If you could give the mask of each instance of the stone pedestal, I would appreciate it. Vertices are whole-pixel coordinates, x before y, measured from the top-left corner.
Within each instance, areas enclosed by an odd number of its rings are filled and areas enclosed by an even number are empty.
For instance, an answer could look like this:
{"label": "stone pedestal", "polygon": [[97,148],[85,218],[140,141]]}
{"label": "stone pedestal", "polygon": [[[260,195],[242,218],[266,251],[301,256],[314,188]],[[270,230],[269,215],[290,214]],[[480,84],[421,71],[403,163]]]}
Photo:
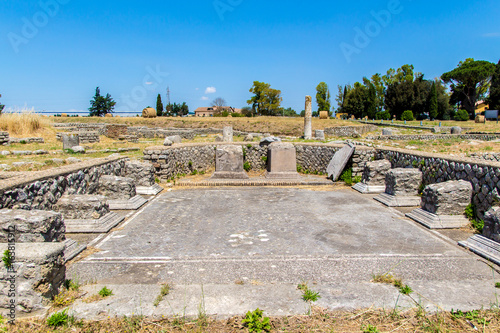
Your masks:
{"label": "stone pedestal", "polygon": [[316,140],[324,141],[325,139],[325,135],[324,130],[315,130],[315,136]]}
{"label": "stone pedestal", "polygon": [[338,180],[355,151],[355,145],[349,143],[342,148],[342,149],[335,153],[327,168],[328,178],[331,178],[334,182]]}
{"label": "stone pedestal", "polygon": [[97,195],[63,195],[53,207],[54,211],[62,213],[65,220],[70,219],[98,219],[110,212],[105,196]]}
{"label": "stone pedestal", "polygon": [[373,198],[389,207],[412,207],[419,206],[421,202],[421,197],[418,196],[418,192],[422,181],[422,173],[419,169],[405,168],[397,168],[387,172],[385,181],[386,187],[385,193]]}
{"label": "stone pedestal", "polygon": [[233,129],[231,126],[227,126],[223,128],[223,142],[233,142]]}
{"label": "stone pedestal", "polygon": [[469,221],[464,215],[466,207],[470,204],[473,190],[471,184],[466,181],[461,180],[457,181],[450,181],[427,186],[424,190],[422,196],[421,208],[417,209],[405,215],[429,228],[460,228],[468,225]]}
{"label": "stone pedestal", "polygon": [[216,150],[216,172],[212,175],[212,179],[247,179],[249,178],[245,171],[243,167],[244,161],[243,151],[242,146],[238,145],[229,145],[225,146],[218,146]]}
{"label": "stone pedestal", "polygon": [[164,191],[162,187],[155,183],[155,170],[154,166],[148,163],[143,163],[136,161],[127,161],[123,172],[123,176],[134,179],[136,187],[136,193],[144,195],[156,195],[162,191]]}
{"label": "stone pedestal", "polygon": [[312,139],[312,97],[310,96],[306,96],[305,107],[305,114],[304,135],[304,139],[308,140]]}
{"label": "stone pedestal", "polygon": [[268,164],[267,169],[266,178],[277,179],[296,179],[300,177],[297,171],[296,150],[295,146],[291,143],[275,142],[269,145],[268,150]]}
{"label": "stone pedestal", "polygon": [[379,160],[377,161],[367,162],[364,169],[362,180],[363,181],[353,186],[353,190],[354,189],[364,194],[381,193],[385,192],[385,180],[386,174],[391,168],[391,163],[387,160]]}
{"label": "stone pedestal", "polygon": [[[51,299],[58,294],[60,289],[66,278],[66,272],[64,256],[65,243],[16,243],[15,248],[15,260],[13,266],[14,273],[2,267],[2,272],[0,275],[0,313],[6,320],[10,320],[10,313],[9,304],[15,304],[16,310],[16,318],[20,318],[28,316],[43,316],[51,306]],[[16,296],[15,299],[9,296],[12,275],[15,275]],[[2,243],[0,246],[1,253],[8,249],[8,244]],[[10,302],[14,299],[15,303]]]}
{"label": "stone pedestal", "polygon": [[2,209],[0,212],[0,243],[7,243],[9,239],[9,235],[14,230],[16,243],[32,243],[55,242],[61,242],[65,240],[65,226],[62,215],[63,214],[49,211],[32,210],[30,211],[24,210]]}
{"label": "stone pedestal", "polygon": [[80,146],[80,141],[79,134],[63,134],[62,137],[63,146],[63,150],[72,149],[73,147]]}

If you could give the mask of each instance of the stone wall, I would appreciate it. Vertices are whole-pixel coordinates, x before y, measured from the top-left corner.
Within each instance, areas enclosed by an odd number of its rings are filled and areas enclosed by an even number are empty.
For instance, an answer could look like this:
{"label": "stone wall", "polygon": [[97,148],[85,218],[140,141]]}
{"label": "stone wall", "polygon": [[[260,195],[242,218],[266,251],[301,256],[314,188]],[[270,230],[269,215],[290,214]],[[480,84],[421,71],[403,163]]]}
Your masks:
{"label": "stone wall", "polygon": [[107,138],[118,139],[120,136],[127,135],[127,125],[121,124],[107,124],[106,127],[106,131],[105,136],[109,137]]}
{"label": "stone wall", "polygon": [[9,143],[9,133],[7,132],[0,131],[0,145],[8,145]]}
{"label": "stone wall", "polygon": [[[99,132],[95,131],[80,131],[78,132],[80,143],[82,144],[95,143],[100,142],[100,139]],[[56,137],[57,141],[62,141],[62,136],[65,135],[71,134],[72,133],[67,133],[57,132]]]}
{"label": "stone wall", "polygon": [[104,124],[98,123],[54,123],[52,126],[56,128],[61,128],[65,130],[63,131],[70,132],[79,132],[81,131],[86,132],[90,131],[99,133],[99,135],[105,135],[106,133],[106,128],[107,124],[103,123]]}
{"label": "stone wall", "polygon": [[472,203],[476,205],[478,217],[483,218],[486,211],[496,202],[500,200],[500,163],[496,162],[480,161],[468,158],[459,158],[455,157],[397,149],[387,148],[377,148],[377,159],[388,159],[391,163],[393,168],[403,167],[401,168],[412,167],[419,168],[423,173],[423,184],[426,185],[443,182],[450,180],[462,180],[469,181],[473,187],[473,196]]}
{"label": "stone wall", "polygon": [[98,180],[101,175],[121,175],[125,165],[125,160],[123,157],[105,158],[92,160],[43,171],[27,173],[20,176],[7,179],[0,184],[0,208],[16,208],[30,210],[34,209],[45,210],[51,210],[53,206],[63,194],[92,194],[96,192],[98,185]]}
{"label": "stone wall", "polygon": [[28,144],[35,143],[44,143],[44,139],[40,137],[22,138],[12,138],[12,136],[9,140],[11,144],[18,143],[30,143]]}
{"label": "stone wall", "polygon": [[452,139],[461,140],[472,140],[491,141],[499,139],[500,135],[496,134],[437,134],[435,135],[429,134],[427,135],[390,135],[372,136],[368,136],[367,139],[374,140],[399,140],[403,141],[408,140],[454,140]]}
{"label": "stone wall", "polygon": [[500,153],[471,153],[469,157],[473,159],[484,160],[489,161],[493,161],[495,162],[500,161]]}
{"label": "stone wall", "polygon": [[[144,150],[144,159],[151,162],[156,169],[156,175],[163,180],[173,178],[180,174],[190,174],[193,170],[202,171],[206,171],[215,168],[215,150],[218,144],[208,143],[202,143],[198,144],[185,144],[168,147],[152,147]],[[295,144],[297,152],[297,164],[304,172],[315,173],[325,173],[328,166],[335,152],[341,149],[344,145],[330,145],[311,143],[302,144],[302,143]],[[242,145],[244,153],[244,162],[249,162],[252,170],[264,170],[267,165],[267,146],[261,146],[256,143],[231,143]],[[366,147],[357,147],[349,166],[353,168],[353,172],[354,176],[362,176],[364,165],[375,158],[375,149]]]}
{"label": "stone wall", "polygon": [[361,135],[369,132],[376,131],[378,128],[375,126],[371,125],[367,125],[365,126],[347,126],[337,127],[325,128],[325,134],[326,136],[349,137],[355,136],[357,134]]}

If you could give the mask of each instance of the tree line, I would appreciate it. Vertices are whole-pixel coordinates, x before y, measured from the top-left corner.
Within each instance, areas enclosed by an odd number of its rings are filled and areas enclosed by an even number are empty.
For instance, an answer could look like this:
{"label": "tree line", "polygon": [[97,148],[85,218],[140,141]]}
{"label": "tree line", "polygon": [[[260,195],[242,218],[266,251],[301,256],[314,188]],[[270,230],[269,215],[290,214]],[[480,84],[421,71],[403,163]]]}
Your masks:
{"label": "tree line", "polygon": [[[391,68],[385,75],[375,74],[369,79],[364,76],[363,83],[357,82],[353,85],[338,86],[338,93],[336,99],[338,106],[337,113],[343,113],[357,118],[384,119],[396,118],[405,120],[415,117],[421,120],[425,118],[447,120],[464,117],[473,119],[475,117],[476,103],[481,100],[486,100],[489,104],[490,109],[500,109],[500,60],[497,65],[486,61],[477,61],[469,58],[462,62],[453,70],[445,73],[439,78],[431,80],[425,79],[423,74],[415,71],[413,65],[406,64],[396,70]],[[449,83],[450,92],[446,89]]]}

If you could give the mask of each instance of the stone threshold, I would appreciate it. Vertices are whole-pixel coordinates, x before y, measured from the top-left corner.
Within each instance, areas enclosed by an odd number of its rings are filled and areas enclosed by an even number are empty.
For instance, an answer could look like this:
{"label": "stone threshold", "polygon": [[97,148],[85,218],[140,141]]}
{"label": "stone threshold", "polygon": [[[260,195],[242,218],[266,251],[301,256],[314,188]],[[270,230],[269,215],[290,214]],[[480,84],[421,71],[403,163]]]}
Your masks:
{"label": "stone threshold", "polygon": [[149,187],[143,186],[136,186],[136,193],[142,195],[151,195],[155,196],[161,192],[163,191],[163,189],[160,185],[156,184],[153,184],[155,185]]}
{"label": "stone threshold", "polygon": [[66,228],[66,233],[107,233],[113,228],[124,220],[126,218],[120,216],[114,212],[110,212],[99,219],[87,219],[89,220],[81,219],[71,219],[65,220]]}
{"label": "stone threshold", "polygon": [[360,182],[351,187],[353,188],[353,189],[363,194],[376,194],[385,192],[386,188],[385,184],[381,186],[379,185],[370,185],[363,183]]}
{"label": "stone threshold", "polygon": [[411,212],[406,214],[406,216],[430,229],[456,229],[460,228],[465,227],[470,223],[468,219],[464,216],[458,215],[437,215],[426,211],[420,208],[417,208]]}
{"label": "stone threshold", "polygon": [[459,242],[458,244],[463,247],[468,249],[474,253],[500,266],[500,244],[481,235],[474,235],[467,240]]}
{"label": "stone threshold", "polygon": [[140,196],[141,195],[136,195],[136,196],[127,200],[108,200],[108,202],[110,210],[137,210],[142,207],[142,206],[148,202],[148,199],[146,199]]}
{"label": "stone threshold", "polygon": [[389,207],[417,207],[421,205],[421,197],[417,196],[397,196],[391,195],[387,193],[383,193],[373,198],[377,201]]}

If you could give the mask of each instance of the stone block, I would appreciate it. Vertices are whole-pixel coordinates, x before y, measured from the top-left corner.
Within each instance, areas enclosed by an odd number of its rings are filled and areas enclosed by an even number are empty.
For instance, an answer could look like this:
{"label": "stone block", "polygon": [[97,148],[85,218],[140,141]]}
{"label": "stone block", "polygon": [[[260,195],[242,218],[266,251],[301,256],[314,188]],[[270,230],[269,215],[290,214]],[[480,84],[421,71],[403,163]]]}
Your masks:
{"label": "stone block", "polygon": [[325,135],[324,130],[315,130],[315,137],[317,140],[324,141],[325,139]]}
{"label": "stone block", "polygon": [[73,147],[80,146],[80,143],[79,134],[63,134],[62,137],[63,146],[63,150],[72,149]]}
{"label": "stone block", "polygon": [[461,134],[462,132],[462,128],[457,126],[453,127],[451,129],[451,134]]}
{"label": "stone block", "polygon": [[14,233],[16,243],[32,243],[55,242],[60,242],[65,240],[65,227],[62,215],[63,214],[49,211],[33,210],[30,211],[26,210],[2,209],[0,212],[0,243],[8,243],[10,238],[8,234]]}
{"label": "stone block", "polygon": [[233,127],[229,126],[227,126],[223,128],[223,142],[233,142]]}
{"label": "stone block", "polygon": [[420,208],[417,208],[411,212],[406,214],[406,216],[421,224],[426,227],[430,229],[454,229],[466,227],[470,224],[469,220],[463,215],[439,215],[431,213]]}
{"label": "stone block", "polygon": [[391,163],[387,160],[378,160],[366,163],[363,173],[362,182],[355,184],[352,188],[364,194],[383,193],[385,190],[385,176],[387,172],[391,169]]}
{"label": "stone block", "polygon": [[170,139],[166,138],[164,141],[163,145],[166,146],[172,146],[173,144],[173,143]]}
{"label": "stone block", "polygon": [[247,142],[252,142],[254,140],[254,136],[251,134],[247,134],[245,137],[244,141]]}
{"label": "stone block", "polygon": [[269,145],[274,142],[281,142],[281,139],[277,137],[271,136],[267,136],[260,140],[260,145]]}
{"label": "stone block", "polygon": [[111,212],[101,217],[96,219],[95,218],[85,219],[65,219],[66,231],[68,233],[107,233],[113,228],[124,220],[125,217],[119,215],[113,212]]}
{"label": "stone block", "polygon": [[[15,283],[17,292],[15,300],[16,308],[16,318],[20,318],[28,316],[43,316],[50,307],[52,298],[58,294],[60,289],[66,278],[66,271],[64,255],[65,243],[19,243],[15,245],[15,261],[13,265],[13,269],[16,273]],[[9,294],[12,273],[5,268],[0,275],[0,312],[4,318],[8,318],[10,311],[9,306],[12,299]],[[8,249],[8,244],[0,244],[0,252],[2,253]]]}
{"label": "stone block", "polygon": [[101,176],[99,180],[98,193],[105,196],[110,200],[127,200],[134,197],[136,194],[136,188],[134,179],[126,177],[108,176]]}
{"label": "stone block", "polygon": [[155,185],[155,169],[152,164],[146,163],[142,163],[138,161],[127,161],[122,175],[126,177],[134,179],[136,186],[150,187]]}
{"label": "stone block", "polygon": [[238,145],[227,145],[223,146],[218,146],[216,150],[216,170],[211,179],[248,179],[248,176],[244,170],[243,165],[244,161],[243,150],[242,146]]}
{"label": "stone block", "polygon": [[407,168],[396,168],[387,172],[385,179],[386,188],[385,193],[395,196],[417,196],[422,180],[423,174],[419,169]]}
{"label": "stone block", "polygon": [[332,178],[333,181],[337,181],[340,176],[351,158],[355,151],[355,145],[349,143],[342,148],[342,149],[335,153],[327,168],[328,178]]}
{"label": "stone block", "polygon": [[483,236],[484,236],[497,242],[500,242],[500,207],[491,207],[484,215],[484,221]]}
{"label": "stone block", "polygon": [[171,140],[170,141],[175,144],[179,144],[182,143],[182,139],[181,136],[177,135],[172,135],[174,136],[169,136],[165,139]]}
{"label": "stone block", "polygon": [[137,210],[149,201],[139,195],[137,195],[129,199],[108,200],[108,203],[111,210]]}
{"label": "stone block", "polygon": [[471,251],[488,260],[496,264],[496,265],[500,265],[500,244],[496,241],[492,240],[480,235],[474,235],[466,241],[460,241],[458,244],[463,247],[467,248]]}
{"label": "stone block", "polygon": [[425,188],[422,195],[422,209],[428,212],[438,215],[463,215],[467,206],[471,203],[472,194],[473,190],[470,182],[461,180],[457,181],[449,181],[430,185]]}
{"label": "stone block", "polygon": [[393,131],[389,129],[383,129],[382,131],[382,135],[387,136],[393,135]]}
{"label": "stone block", "polygon": [[62,213],[65,220],[72,219],[98,219],[110,212],[105,196],[97,195],[63,195],[53,207],[54,211]]}
{"label": "stone block", "polygon": [[268,154],[267,169],[266,178],[285,179],[293,179],[299,177],[297,170],[297,158],[296,149],[294,145],[290,143],[275,142],[268,145]]}

